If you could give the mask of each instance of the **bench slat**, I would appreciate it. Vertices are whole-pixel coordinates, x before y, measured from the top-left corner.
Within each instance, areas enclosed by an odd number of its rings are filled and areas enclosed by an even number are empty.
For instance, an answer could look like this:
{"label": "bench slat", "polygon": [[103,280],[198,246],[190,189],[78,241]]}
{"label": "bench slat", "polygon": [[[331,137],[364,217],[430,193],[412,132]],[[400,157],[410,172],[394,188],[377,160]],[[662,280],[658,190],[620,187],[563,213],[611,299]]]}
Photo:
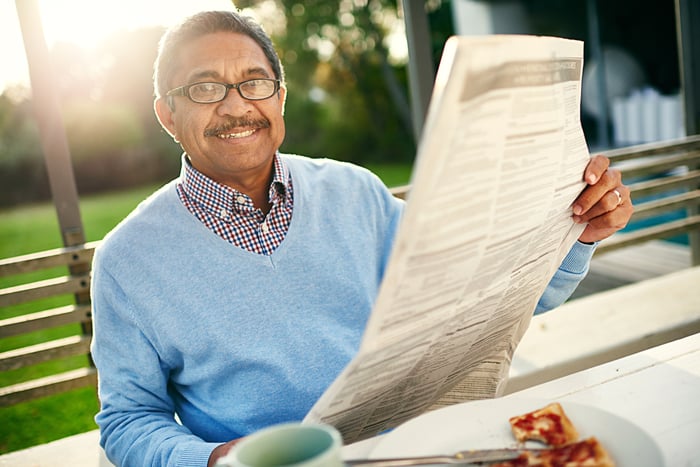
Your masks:
{"label": "bench slat", "polygon": [[596,250],[595,254],[598,254],[656,239],[668,238],[673,236],[691,231],[691,230],[700,228],[700,215],[694,215],[683,219],[667,222],[627,233],[617,233],[611,237],[603,241]]}
{"label": "bench slat", "polygon": [[[0,307],[20,305],[42,299],[63,296],[71,299],[71,304],[50,309],[38,307],[41,303],[31,304],[36,311],[0,320],[0,337],[20,336],[33,332],[70,324],[81,324],[81,334],[25,346],[0,353],[0,371],[10,371],[68,357],[82,356],[86,358],[86,367],[66,372],[57,371],[44,377],[0,387],[0,406],[4,407],[82,387],[96,387],[97,382],[96,371],[90,357],[91,329],[90,280],[90,270],[95,248],[100,241],[72,247],[61,248],[0,260],[0,277],[9,277],[16,285],[0,289]],[[37,280],[26,273],[40,273],[44,271],[55,276],[47,279]]]}
{"label": "bench slat", "polygon": [[664,212],[668,212],[698,206],[700,203],[700,190],[693,191],[670,196],[659,199],[638,204],[635,205],[635,210],[631,220],[634,221],[652,216]]}
{"label": "bench slat", "polygon": [[634,198],[646,196],[682,188],[695,187],[700,185],[700,170],[694,170],[680,175],[674,175],[641,182],[636,182],[628,185]]}
{"label": "bench slat", "polygon": [[87,335],[77,335],[20,348],[0,353],[0,371],[7,371],[21,368],[56,359],[79,355],[88,354],[90,346],[91,336]]}
{"label": "bench slat", "polygon": [[633,165],[625,165],[623,171],[623,178],[630,179],[642,176],[654,175],[665,172],[678,167],[697,165],[700,161],[700,150],[694,150],[678,155],[670,155],[648,160],[641,160],[637,163]]}
{"label": "bench slat", "polygon": [[50,297],[67,294],[75,294],[89,291],[90,281],[90,277],[88,273],[71,276],[64,276],[6,288],[0,290],[0,307],[9,306],[40,299]]}
{"label": "bench slat", "polygon": [[90,264],[96,247],[100,242],[91,242],[84,245],[54,249],[36,253],[3,259],[0,260],[0,277],[37,271],[38,270],[61,266],[72,266],[82,264]]}
{"label": "bench slat", "polygon": [[35,331],[89,320],[91,317],[91,305],[69,305],[52,309],[23,315],[8,319],[0,320],[0,338],[8,337]]}
{"label": "bench slat", "polygon": [[700,135],[694,135],[675,140],[655,142],[625,147],[604,151],[603,154],[610,158],[613,162],[623,161],[662,154],[676,153],[680,151],[686,151],[695,148],[700,148]]}
{"label": "bench slat", "polygon": [[86,367],[54,375],[0,388],[0,407],[6,407],[42,397],[61,393],[67,391],[84,387],[97,385],[97,373],[95,369]]}

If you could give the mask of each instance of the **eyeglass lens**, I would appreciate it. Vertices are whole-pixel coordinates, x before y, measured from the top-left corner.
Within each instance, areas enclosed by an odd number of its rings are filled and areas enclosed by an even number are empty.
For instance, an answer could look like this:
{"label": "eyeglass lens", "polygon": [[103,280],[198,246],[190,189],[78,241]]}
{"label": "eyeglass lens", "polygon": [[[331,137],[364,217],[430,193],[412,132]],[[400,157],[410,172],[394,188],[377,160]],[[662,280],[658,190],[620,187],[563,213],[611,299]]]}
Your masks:
{"label": "eyeglass lens", "polygon": [[[198,83],[189,87],[189,97],[196,102],[205,103],[217,102],[224,99],[227,93],[228,88],[233,87],[220,83]],[[247,99],[256,100],[265,99],[270,97],[275,93],[276,83],[274,80],[255,79],[239,83],[236,87],[241,96]]]}

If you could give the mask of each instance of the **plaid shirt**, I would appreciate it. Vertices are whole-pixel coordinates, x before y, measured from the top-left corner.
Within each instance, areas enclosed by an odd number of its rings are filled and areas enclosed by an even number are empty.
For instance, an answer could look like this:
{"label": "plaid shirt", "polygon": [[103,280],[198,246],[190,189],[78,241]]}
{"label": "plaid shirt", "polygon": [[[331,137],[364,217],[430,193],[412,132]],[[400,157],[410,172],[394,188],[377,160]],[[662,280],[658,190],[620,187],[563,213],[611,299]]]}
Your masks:
{"label": "plaid shirt", "polygon": [[269,191],[269,197],[271,208],[267,216],[259,209],[255,208],[250,197],[245,194],[227,186],[217,183],[194,168],[185,155],[180,181],[177,185],[177,192],[183,205],[209,229],[223,239],[247,251],[268,256],[281,244],[288,230],[292,216],[293,204],[292,182],[288,169],[277,153],[274,158],[274,175]]}

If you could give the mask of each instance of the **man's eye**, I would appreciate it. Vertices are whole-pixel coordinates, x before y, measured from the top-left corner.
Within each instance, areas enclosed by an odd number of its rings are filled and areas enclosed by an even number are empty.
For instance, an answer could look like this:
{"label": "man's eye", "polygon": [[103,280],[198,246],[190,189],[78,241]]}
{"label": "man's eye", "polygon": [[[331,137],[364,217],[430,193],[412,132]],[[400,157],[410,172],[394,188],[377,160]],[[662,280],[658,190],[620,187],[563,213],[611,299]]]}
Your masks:
{"label": "man's eye", "polygon": [[212,83],[203,83],[196,86],[195,85],[195,90],[196,92],[205,94],[208,93],[214,93],[218,91],[220,87],[218,84]]}

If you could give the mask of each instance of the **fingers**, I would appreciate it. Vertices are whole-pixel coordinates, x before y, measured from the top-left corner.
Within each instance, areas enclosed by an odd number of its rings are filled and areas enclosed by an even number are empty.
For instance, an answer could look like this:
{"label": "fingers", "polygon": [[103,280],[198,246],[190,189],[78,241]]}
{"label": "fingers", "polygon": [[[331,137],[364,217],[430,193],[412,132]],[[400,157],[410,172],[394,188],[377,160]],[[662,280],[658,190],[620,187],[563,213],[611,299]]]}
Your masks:
{"label": "fingers", "polygon": [[629,190],[622,183],[622,177],[619,170],[608,168],[599,175],[596,169],[589,172],[590,164],[586,171],[586,176],[596,176],[599,180],[595,183],[587,186],[575,201],[572,208],[575,216],[580,216],[586,220],[613,209],[619,204],[619,199],[614,190],[618,191],[622,198],[623,202],[631,202],[629,195]]}
{"label": "fingers", "polygon": [[633,212],[634,208],[629,198],[629,188],[622,186],[617,190],[621,193],[622,202],[618,202],[618,196],[613,192],[609,192],[605,197],[583,216],[582,222],[586,222],[591,226],[595,228],[613,228],[618,230],[624,228],[629,220]]}
{"label": "fingers", "polygon": [[620,190],[617,189],[617,188],[612,191],[615,195],[617,198],[617,206],[621,205],[623,200],[622,199],[622,194],[620,194]]}
{"label": "fingers", "polygon": [[611,161],[606,157],[601,155],[597,155],[592,157],[588,164],[584,173],[584,180],[590,185],[596,184],[601,177],[609,167]]}
{"label": "fingers", "polygon": [[[580,214],[574,216],[574,221],[580,223],[585,222],[589,222],[595,218],[617,209],[626,204],[630,206],[632,205],[629,188],[621,184],[616,187],[602,193],[598,199],[592,206],[584,211]],[[588,196],[592,193],[587,193],[585,200]],[[583,204],[589,201],[583,201]]]}
{"label": "fingers", "polygon": [[[615,208],[588,220],[586,228],[579,238],[580,241],[587,243],[593,243],[604,239],[612,235],[616,232],[626,227],[634,211],[634,208],[631,202],[627,201],[623,198],[623,202]],[[613,192],[613,196],[617,197]]]}
{"label": "fingers", "polygon": [[217,463],[218,459],[225,456],[236,444],[242,440],[242,438],[238,438],[228,442],[224,444],[219,445],[212,451],[208,460],[207,467],[213,467]]}
{"label": "fingers", "polygon": [[579,240],[589,243],[598,241],[608,237],[626,226],[634,211],[629,188],[622,183],[622,176],[619,170],[610,167],[610,162],[608,158],[603,156],[596,156],[591,158],[584,173],[584,179],[588,184],[575,201],[572,207],[573,213],[573,220],[578,223],[586,223],[587,225]]}

